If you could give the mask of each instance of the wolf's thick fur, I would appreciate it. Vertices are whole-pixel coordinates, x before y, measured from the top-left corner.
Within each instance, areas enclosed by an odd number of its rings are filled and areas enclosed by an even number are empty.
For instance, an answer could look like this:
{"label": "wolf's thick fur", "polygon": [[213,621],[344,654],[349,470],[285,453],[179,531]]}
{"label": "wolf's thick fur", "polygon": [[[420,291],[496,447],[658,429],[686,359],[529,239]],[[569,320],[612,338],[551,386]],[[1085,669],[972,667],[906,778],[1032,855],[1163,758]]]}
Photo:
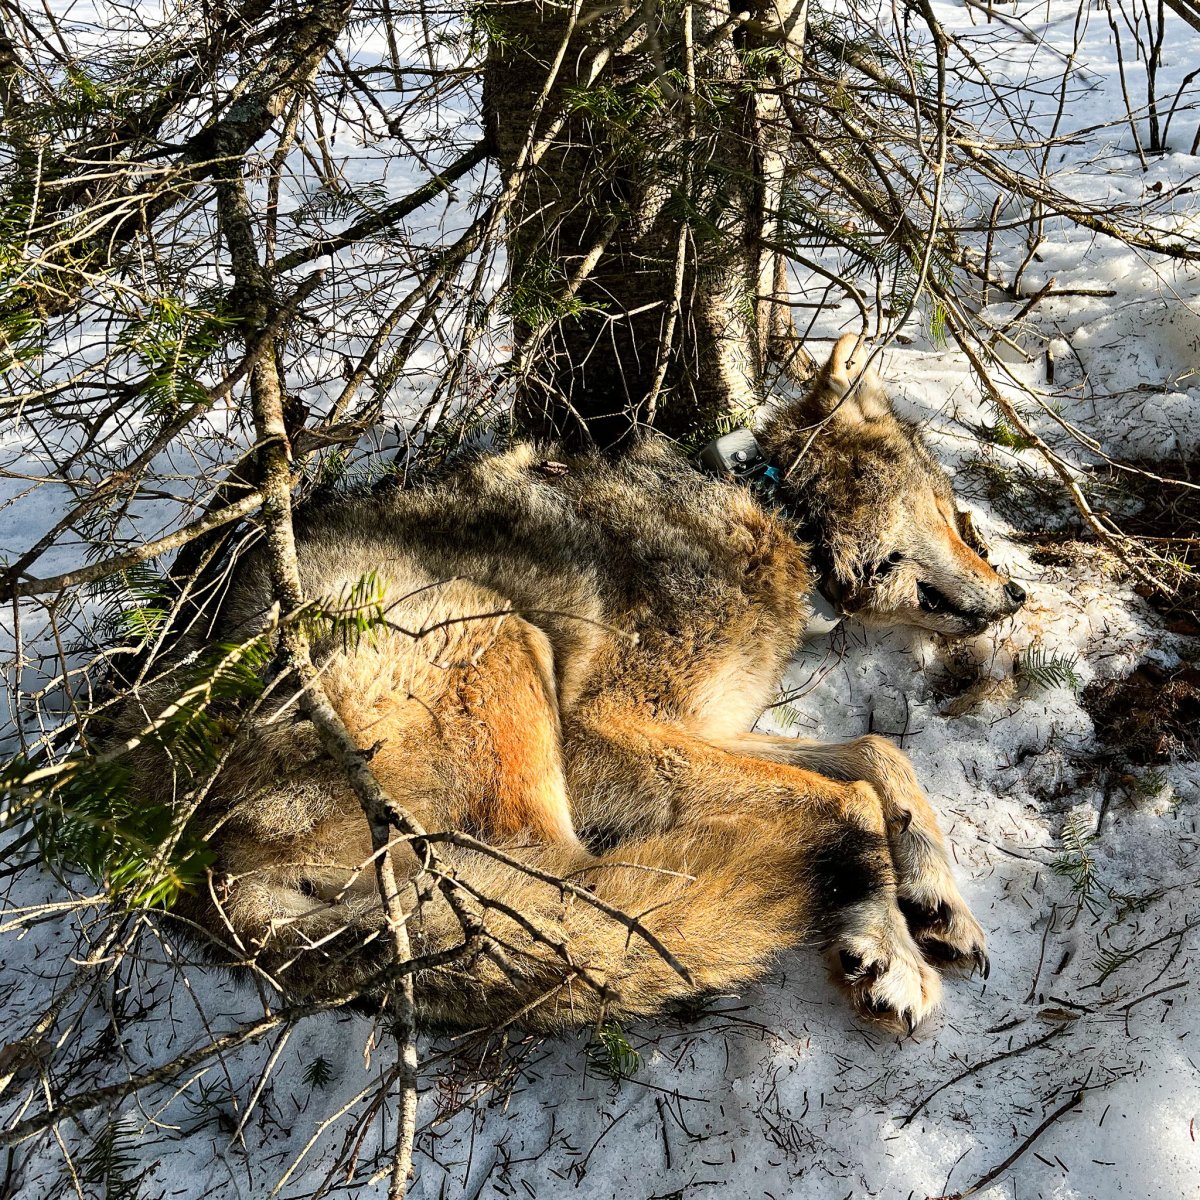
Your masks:
{"label": "wolf's thick fur", "polygon": [[[895,418],[873,373],[854,379],[853,340],[842,340],[805,401],[777,415],[761,433],[766,450],[790,473],[783,494],[793,518],[761,507],[743,487],[702,476],[665,441],[647,440],[618,462],[590,455],[559,462],[528,446],[476,460],[429,487],[324,505],[298,521],[299,566],[309,596],[339,596],[373,571],[382,583],[388,624],[349,647],[333,642],[313,648],[329,696],[387,792],[430,830],[465,829],[539,870],[571,879],[641,921],[691,973],[689,983],[643,940],[584,901],[479,853],[441,846],[465,885],[508,906],[485,917],[501,953],[420,972],[415,983],[424,1019],[470,1026],[514,1017],[544,1027],[594,1020],[601,1011],[649,1014],[673,1000],[743,985],[783,948],[806,940],[828,945],[861,1012],[911,1027],[937,1004],[941,982],[928,960],[985,965],[984,936],[954,884],[942,835],[905,756],[879,736],[830,746],[751,733],[805,627],[816,562],[831,595],[872,621],[908,620],[960,634],[1015,610],[1018,593],[962,541],[948,481],[915,436]],[[183,913],[288,989],[341,995],[387,960],[367,826],[354,796],[293,704],[267,702],[240,737],[202,810],[216,857],[210,887],[188,897]],[[415,858],[403,843],[392,854],[406,876],[414,953],[426,955],[461,941],[458,923],[426,877],[418,907]],[[272,599],[262,550],[240,562],[213,634],[241,638],[263,627]],[[160,764],[145,771],[146,786],[160,791],[171,782]],[[163,696],[147,696],[141,713],[162,706]],[[816,539],[815,554],[797,537],[800,528]]]}

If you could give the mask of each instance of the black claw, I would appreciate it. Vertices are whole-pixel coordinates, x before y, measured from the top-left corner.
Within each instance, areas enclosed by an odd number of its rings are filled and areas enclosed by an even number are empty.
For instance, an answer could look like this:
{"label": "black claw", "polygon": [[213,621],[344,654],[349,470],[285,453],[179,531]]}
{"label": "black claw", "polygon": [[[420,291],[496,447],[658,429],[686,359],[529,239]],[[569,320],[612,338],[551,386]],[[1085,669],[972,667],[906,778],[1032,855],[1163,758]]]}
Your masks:
{"label": "black claw", "polygon": [[987,980],[990,974],[990,960],[987,954],[982,950],[977,950],[974,955],[974,960],[977,968],[984,980]]}
{"label": "black claw", "polygon": [[951,916],[950,906],[944,900],[938,904],[936,911],[936,916],[937,920],[944,924],[949,924]]}
{"label": "black claw", "polygon": [[902,1015],[904,1021],[907,1027],[908,1036],[912,1036],[916,1027],[916,1023],[911,1009],[905,1009]]}

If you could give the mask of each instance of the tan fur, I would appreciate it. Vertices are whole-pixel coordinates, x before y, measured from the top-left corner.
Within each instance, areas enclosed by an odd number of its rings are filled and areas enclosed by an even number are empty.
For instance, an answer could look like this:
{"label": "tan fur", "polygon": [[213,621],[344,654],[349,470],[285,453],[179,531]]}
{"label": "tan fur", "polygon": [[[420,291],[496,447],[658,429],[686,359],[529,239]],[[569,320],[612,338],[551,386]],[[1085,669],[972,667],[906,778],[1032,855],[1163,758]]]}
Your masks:
{"label": "tan fur", "polygon": [[[742,986],[787,945],[824,944],[861,1013],[911,1027],[937,1005],[941,983],[926,959],[984,965],[983,934],[955,887],[938,823],[903,754],[879,737],[835,747],[750,733],[803,631],[815,578],[800,528],[818,536],[813,555],[829,587],[880,621],[917,613],[917,582],[976,599],[971,621],[996,619],[1015,606],[992,601],[1004,582],[957,536],[949,484],[911,431],[897,423],[874,375],[853,383],[854,346],[841,342],[807,398],[771,422],[764,436],[779,457],[807,436],[829,475],[820,483],[803,461],[792,464],[783,513],[763,509],[743,487],[701,476],[667,443],[648,439],[617,463],[592,455],[556,462],[529,446],[476,460],[422,488],[332,502],[307,512],[298,525],[300,568],[309,595],[337,598],[372,571],[379,578],[386,623],[349,647],[332,638],[313,647],[326,689],[385,790],[430,830],[464,829],[536,870],[567,878],[639,920],[688,970],[682,977],[643,939],[577,896],[467,848],[438,847],[488,929],[483,952],[420,970],[415,980],[424,1020],[469,1025],[515,1019],[544,1027],[596,1019],[602,1012],[653,1013],[671,1001]],[[198,817],[216,856],[209,887],[191,892],[179,909],[235,962],[252,964],[286,990],[331,996],[376,983],[389,947],[374,886],[370,838],[356,800],[288,696],[274,696],[244,724]],[[438,955],[462,942],[460,924],[404,842],[393,847],[417,955]],[[212,633],[227,641],[261,630],[272,602],[262,548],[241,560]],[[915,559],[902,573],[913,595],[862,578],[861,566],[896,549]],[[144,687],[125,716],[132,724],[170,699],[167,685]],[[141,785],[153,795],[174,784],[159,757],[143,755]],[[193,632],[177,653],[200,651]],[[937,580],[916,577],[935,561]],[[843,528],[828,509],[847,509]]]}

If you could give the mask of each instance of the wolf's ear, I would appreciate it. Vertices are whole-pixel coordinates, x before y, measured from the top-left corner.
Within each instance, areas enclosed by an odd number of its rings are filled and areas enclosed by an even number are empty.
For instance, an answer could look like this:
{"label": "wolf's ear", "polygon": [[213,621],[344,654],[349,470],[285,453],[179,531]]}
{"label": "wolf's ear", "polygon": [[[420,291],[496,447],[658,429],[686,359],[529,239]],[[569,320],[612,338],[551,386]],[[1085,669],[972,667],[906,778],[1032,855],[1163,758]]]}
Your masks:
{"label": "wolf's ear", "polygon": [[865,342],[856,334],[844,334],[835,345],[828,361],[819,373],[805,402],[809,414],[818,419],[833,415],[835,421],[870,422],[890,415],[892,411],[881,380],[873,366],[862,369],[870,354]]}

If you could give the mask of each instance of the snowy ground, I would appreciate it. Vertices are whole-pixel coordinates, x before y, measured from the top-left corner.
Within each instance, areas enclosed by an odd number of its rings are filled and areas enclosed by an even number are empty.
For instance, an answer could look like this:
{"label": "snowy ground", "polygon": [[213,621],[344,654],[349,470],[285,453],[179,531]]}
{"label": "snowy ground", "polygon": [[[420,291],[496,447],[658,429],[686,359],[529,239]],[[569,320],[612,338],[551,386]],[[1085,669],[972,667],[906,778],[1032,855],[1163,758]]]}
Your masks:
{"label": "snowy ground", "polygon": [[[925,1198],[963,1190],[1019,1151],[1047,1117],[1064,1112],[978,1195],[992,1199],[1200,1198],[1200,763],[1129,767],[1117,747],[1099,743],[1079,692],[1094,679],[1121,677],[1145,659],[1170,667],[1200,655],[1196,641],[1165,632],[1161,621],[1097,551],[1049,558],[1016,534],[995,466],[1046,475],[1035,454],[977,440],[977,427],[996,423],[957,356],[916,331],[883,365],[907,413],[919,417],[1002,562],[1031,595],[1016,620],[955,650],[915,634],[871,635],[851,624],[805,645],[788,675],[789,700],[759,727],[838,740],[872,730],[894,736],[910,755],[949,831],[965,893],[990,936],[991,979],[950,980],[942,1012],[909,1040],[890,1039],[857,1024],[813,952],[787,953],[767,980],[687,1021],[646,1022],[625,1031],[641,1060],[631,1079],[611,1083],[580,1038],[462,1047],[425,1041],[415,1197],[680,1197]],[[138,1096],[63,1124],[63,1139],[84,1195],[105,1194],[86,1149],[117,1122],[139,1197],[308,1197],[325,1179],[331,1194],[384,1195],[393,1113],[365,1107],[392,1058],[387,1038],[364,1017],[324,1015]],[[1013,352],[1014,383],[1047,390],[1059,413],[1116,454],[1179,461],[1200,454],[1200,276],[1093,235],[1051,229],[1025,276],[1026,295],[1054,276],[1058,286],[1113,294],[1045,301],[1013,339],[1031,349],[1030,363]],[[174,943],[145,939],[145,955],[97,1007],[78,1013],[78,1035],[99,1049],[85,1077],[65,1078],[47,1058],[47,1081],[62,1095],[146,1069],[262,1011],[220,973],[169,960]],[[1058,186],[1114,204],[1162,184],[1165,216],[1193,239],[1200,233],[1199,159],[1177,151],[1139,168],[1123,112],[1105,17],[1088,8],[1079,60],[1089,67],[1065,109],[1067,127],[1113,123],[1063,151]],[[23,1034],[69,971],[79,929],[48,917],[0,934],[0,1004],[4,1042]],[[73,1193],[65,1149],[50,1140],[20,1147],[0,1178],[0,1199]],[[1054,0],[1027,16],[1045,45],[1012,38],[1009,67],[1015,81],[1071,50],[1076,7]],[[57,514],[21,506],[22,483],[8,480],[0,545],[11,554]],[[1176,21],[1162,90],[1170,95],[1200,58],[1200,35]],[[1047,687],[1013,669],[1031,648],[1074,665],[1075,682]],[[59,884],[27,874],[3,881],[5,910],[59,899]],[[42,1081],[26,1072],[3,1122],[41,1110]],[[1025,250],[1017,233],[997,248],[997,266],[1009,277]],[[1053,445],[1065,444],[1051,415],[1029,408],[1031,422]],[[1046,386],[1042,337],[1054,337],[1055,386]],[[1182,149],[1188,149],[1200,111],[1178,114]],[[969,10],[944,4],[938,10],[959,29],[969,26]],[[1001,326],[1021,305],[993,303],[985,315]],[[1141,67],[1127,62],[1131,88],[1141,87]],[[836,312],[817,331],[836,332]]]}

